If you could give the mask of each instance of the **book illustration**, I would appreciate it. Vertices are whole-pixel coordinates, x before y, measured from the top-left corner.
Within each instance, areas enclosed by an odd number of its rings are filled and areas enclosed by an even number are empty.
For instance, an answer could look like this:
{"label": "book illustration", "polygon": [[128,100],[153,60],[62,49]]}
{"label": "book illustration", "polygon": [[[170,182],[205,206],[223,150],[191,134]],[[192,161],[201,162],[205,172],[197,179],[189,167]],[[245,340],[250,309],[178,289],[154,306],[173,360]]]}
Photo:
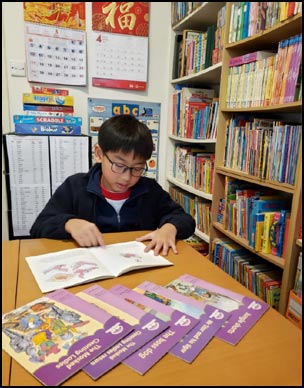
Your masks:
{"label": "book illustration", "polygon": [[178,293],[164,287],[159,286],[150,282],[146,281],[137,286],[134,290],[159,302],[168,305],[177,310],[191,315],[199,319],[199,323],[191,330],[175,345],[171,349],[169,353],[189,363],[191,363],[210,341],[225,322],[230,317],[230,313],[208,306],[197,308],[188,303],[190,299]]}
{"label": "book illustration", "polygon": [[65,288],[99,279],[111,278],[119,276],[126,272],[138,269],[151,267],[173,265],[171,262],[159,255],[154,257],[153,251],[148,252],[144,252],[145,244],[135,241],[130,242],[114,244],[103,247],[77,248],[35,256],[26,257],[27,262],[42,292],[49,292],[61,288]]}
{"label": "book illustration", "polygon": [[191,298],[192,304],[197,307],[210,305],[231,313],[231,316],[225,324],[214,336],[225,341],[235,346],[267,310],[270,306],[265,302],[241,295],[195,277],[188,274],[185,274],[169,283],[166,287]]}
{"label": "book illustration", "polygon": [[145,373],[173,347],[178,342],[191,330],[198,324],[199,320],[189,315],[176,310],[164,304],[160,303],[122,285],[117,285],[109,289],[110,291],[131,303],[156,316],[161,313],[164,320],[169,323],[169,327],[143,346],[137,351],[122,362],[142,375]]}
{"label": "book illustration", "polygon": [[164,321],[150,313],[144,311],[140,308],[115,295],[109,291],[97,285],[96,285],[76,294],[81,298],[100,307],[109,313],[126,322],[132,326],[134,330],[95,359],[85,366],[83,370],[93,379],[97,379],[122,361],[144,345],[163,331],[169,326],[169,323]]}
{"label": "book illustration", "polygon": [[125,336],[132,330],[131,326],[101,309],[86,302],[65,290],[58,290],[2,315],[2,348],[13,358],[44,385],[51,386],[57,386],[75,373],[103,352],[110,346],[117,342]]}

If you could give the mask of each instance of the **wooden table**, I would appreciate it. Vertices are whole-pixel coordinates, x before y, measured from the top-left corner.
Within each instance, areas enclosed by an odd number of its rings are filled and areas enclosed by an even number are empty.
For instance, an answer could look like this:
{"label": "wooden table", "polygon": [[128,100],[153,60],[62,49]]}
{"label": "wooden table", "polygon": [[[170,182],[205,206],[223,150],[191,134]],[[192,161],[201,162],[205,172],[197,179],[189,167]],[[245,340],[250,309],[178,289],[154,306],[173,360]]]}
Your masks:
{"label": "wooden table", "polygon": [[[295,326],[273,309],[269,309],[236,347],[214,338],[193,362],[189,364],[168,354],[163,358],[143,376],[121,364],[96,381],[93,380],[81,371],[62,384],[68,386],[173,386],[260,386],[264,385],[273,386],[302,386],[302,331]],[[168,259],[173,262],[174,266],[135,271],[114,279],[109,279],[70,288],[68,289],[75,293],[82,290],[95,283],[107,288],[119,283],[131,288],[146,280],[163,285],[183,274],[188,273],[236,292],[258,299],[256,296],[184,242],[180,240],[177,245],[179,252],[178,256],[172,253],[168,253]],[[36,255],[76,247],[75,243],[71,242],[42,239],[20,241],[19,269],[16,308],[42,295],[34,278],[24,258],[31,255]],[[10,381],[10,386],[37,386],[42,385],[16,362],[12,361]],[[136,237],[146,232],[135,232],[103,234],[106,244],[132,240]]]}
{"label": "wooden table", "polygon": [[[2,242],[2,313],[7,312],[15,308],[17,287],[18,264],[19,258],[19,250],[20,240],[12,240],[10,241],[6,240]],[[11,365],[11,357],[8,356],[6,352],[2,351],[2,386],[8,386],[9,384]]]}

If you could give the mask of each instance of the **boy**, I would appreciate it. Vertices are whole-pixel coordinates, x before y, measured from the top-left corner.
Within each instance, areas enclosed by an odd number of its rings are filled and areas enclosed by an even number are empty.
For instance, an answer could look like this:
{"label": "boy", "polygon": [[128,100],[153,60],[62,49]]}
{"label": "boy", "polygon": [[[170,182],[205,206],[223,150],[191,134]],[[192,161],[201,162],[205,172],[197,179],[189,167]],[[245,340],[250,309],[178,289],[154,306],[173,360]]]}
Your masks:
{"label": "boy", "polygon": [[104,246],[104,241],[101,233],[126,231],[147,230],[152,231],[138,238],[137,241],[151,240],[145,249],[146,252],[153,248],[155,256],[161,253],[166,256],[170,247],[177,254],[176,239],[185,239],[193,234],[195,227],[195,220],[184,211],[182,207],[172,200],[169,194],[153,179],[142,176],[147,170],[146,162],[151,156],[153,149],[153,142],[149,128],[131,115],[114,116],[103,123],[98,133],[98,143],[95,147],[94,152],[96,163],[88,173],[78,173],[67,178],[57,189],[35,221],[30,232],[33,238],[73,239],[81,246]]}

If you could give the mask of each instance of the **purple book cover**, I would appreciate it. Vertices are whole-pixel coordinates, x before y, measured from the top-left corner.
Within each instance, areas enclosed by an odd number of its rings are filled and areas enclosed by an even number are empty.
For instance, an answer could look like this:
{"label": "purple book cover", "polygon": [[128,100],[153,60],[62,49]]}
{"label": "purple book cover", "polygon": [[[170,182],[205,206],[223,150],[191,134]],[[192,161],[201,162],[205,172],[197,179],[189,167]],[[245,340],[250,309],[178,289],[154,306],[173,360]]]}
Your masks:
{"label": "purple book cover", "polygon": [[143,292],[144,295],[168,305],[177,310],[185,313],[199,319],[199,323],[171,349],[169,353],[184,360],[190,364],[195,358],[210,341],[225,322],[229,318],[231,314],[222,310],[216,308],[212,306],[206,306],[198,308],[191,306],[191,300],[189,304],[189,298],[171,290],[147,281],[145,281],[136,287],[134,290],[138,292]]}
{"label": "purple book cover", "polygon": [[251,328],[262,316],[266,312],[270,306],[266,303],[262,301],[247,297],[190,275],[185,274],[169,283],[166,287],[191,298],[193,305],[197,307],[209,305],[231,313],[231,316],[225,324],[214,336],[225,341],[235,346]]}
{"label": "purple book cover", "polygon": [[138,306],[170,323],[169,327],[122,362],[142,375],[145,373],[158,361],[179,341],[197,324],[199,320],[189,315],[180,312],[170,307],[149,298],[121,285],[118,285],[111,288],[110,291],[123,298],[129,302]]}
{"label": "purple book cover", "polygon": [[45,386],[57,386],[70,377],[103,352],[128,334],[133,329],[130,325],[111,315],[101,309],[86,302],[66,290],[61,289],[33,301],[2,316],[2,348]]}
{"label": "purple book cover", "polygon": [[97,285],[95,285],[77,294],[80,297],[90,303],[93,303],[113,315],[133,326],[133,331],[117,343],[88,364],[83,369],[88,375],[94,379],[98,378],[118,364],[156,336],[169,327],[169,323],[162,320],[119,297],[107,290]]}

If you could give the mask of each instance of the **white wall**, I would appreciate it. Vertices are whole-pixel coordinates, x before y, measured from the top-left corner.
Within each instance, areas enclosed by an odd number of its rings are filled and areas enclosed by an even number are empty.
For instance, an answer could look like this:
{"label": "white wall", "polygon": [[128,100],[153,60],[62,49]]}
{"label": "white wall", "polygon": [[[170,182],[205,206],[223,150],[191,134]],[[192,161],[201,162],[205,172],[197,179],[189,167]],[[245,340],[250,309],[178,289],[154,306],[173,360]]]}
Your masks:
{"label": "white wall", "polygon": [[[161,117],[159,141],[159,183],[165,188],[165,173],[167,132],[169,80],[171,76],[170,67],[170,43],[171,25],[170,2],[150,2],[149,49],[148,83],[147,90],[143,92],[138,92],[119,89],[99,88],[91,86],[91,72],[92,64],[90,60],[91,46],[91,2],[86,2],[86,17],[88,74],[88,84],[84,87],[78,87],[63,85],[48,85],[60,88],[67,88],[74,97],[74,115],[83,117],[82,133],[87,134],[87,97],[154,102],[161,103]],[[9,60],[25,61],[23,6],[23,2],[2,2],[2,110],[2,133],[14,132],[13,115],[22,113],[22,93],[31,91],[32,84],[24,77],[14,77],[10,75]],[[4,174],[2,174],[2,239],[8,239],[7,204]],[[4,170],[3,159],[2,160],[2,170]]]}

